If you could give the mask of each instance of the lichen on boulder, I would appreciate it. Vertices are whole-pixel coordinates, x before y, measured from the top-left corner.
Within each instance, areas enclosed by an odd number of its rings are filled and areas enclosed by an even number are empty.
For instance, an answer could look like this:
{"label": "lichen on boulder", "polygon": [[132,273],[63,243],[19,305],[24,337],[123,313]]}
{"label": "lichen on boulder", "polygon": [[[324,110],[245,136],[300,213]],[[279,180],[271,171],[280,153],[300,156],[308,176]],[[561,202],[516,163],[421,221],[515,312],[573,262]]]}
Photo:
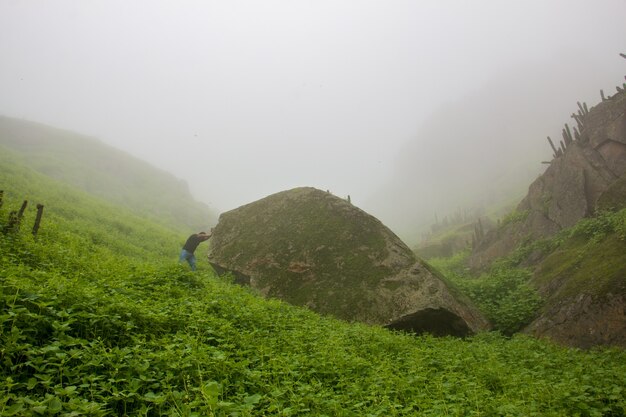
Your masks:
{"label": "lichen on boulder", "polygon": [[[222,214],[212,236],[208,258],[218,272],[232,271],[240,281],[249,280],[249,284],[265,296],[276,298],[345,320],[381,325],[421,333],[468,335],[487,328],[488,324],[481,314],[468,301],[428,268],[399,238],[378,220],[350,203],[327,192],[307,187],[280,192]],[[420,311],[434,311],[434,314],[419,314]],[[402,326],[392,326],[399,321],[403,322]]]}

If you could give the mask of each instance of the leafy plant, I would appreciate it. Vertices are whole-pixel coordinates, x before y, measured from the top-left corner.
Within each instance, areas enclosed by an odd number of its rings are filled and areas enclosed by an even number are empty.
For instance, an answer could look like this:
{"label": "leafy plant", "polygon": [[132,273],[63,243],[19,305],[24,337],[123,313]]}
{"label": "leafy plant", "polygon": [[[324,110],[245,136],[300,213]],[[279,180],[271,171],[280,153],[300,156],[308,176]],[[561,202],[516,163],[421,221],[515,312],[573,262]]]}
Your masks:
{"label": "leafy plant", "polygon": [[496,264],[487,272],[482,274],[478,277],[471,277],[470,271],[464,267],[465,261],[469,253],[465,252],[448,259],[431,259],[431,263],[476,304],[491,322],[494,328],[506,335],[511,335],[529,323],[536,315],[542,304],[541,299],[536,290],[529,284],[532,274],[530,270],[510,266],[508,261],[502,261]]}

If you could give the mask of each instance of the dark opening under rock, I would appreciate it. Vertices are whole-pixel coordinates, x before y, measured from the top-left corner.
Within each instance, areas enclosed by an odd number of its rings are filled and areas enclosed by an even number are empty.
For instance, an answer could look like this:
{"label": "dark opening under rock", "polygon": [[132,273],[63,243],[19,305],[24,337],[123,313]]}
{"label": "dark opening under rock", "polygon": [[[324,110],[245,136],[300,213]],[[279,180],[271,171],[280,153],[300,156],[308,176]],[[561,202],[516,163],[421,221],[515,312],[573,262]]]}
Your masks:
{"label": "dark opening under rock", "polygon": [[433,309],[435,308],[427,308],[402,317],[386,326],[388,329],[400,330],[417,334],[429,333],[435,336],[453,336],[464,337],[472,334],[465,321],[457,315],[443,308]]}

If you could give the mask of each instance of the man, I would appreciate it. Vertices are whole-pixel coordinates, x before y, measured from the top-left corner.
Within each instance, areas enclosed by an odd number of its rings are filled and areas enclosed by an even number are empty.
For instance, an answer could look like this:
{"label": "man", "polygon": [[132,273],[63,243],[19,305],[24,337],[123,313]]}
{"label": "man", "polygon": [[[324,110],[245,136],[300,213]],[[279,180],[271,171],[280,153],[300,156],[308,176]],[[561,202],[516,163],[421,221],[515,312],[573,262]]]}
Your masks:
{"label": "man", "polygon": [[209,239],[212,235],[213,229],[210,230],[212,231],[208,234],[204,232],[200,232],[196,234],[190,235],[183,247],[179,258],[179,262],[187,261],[191,267],[192,271],[196,271],[196,259],[194,255],[194,252],[200,243]]}

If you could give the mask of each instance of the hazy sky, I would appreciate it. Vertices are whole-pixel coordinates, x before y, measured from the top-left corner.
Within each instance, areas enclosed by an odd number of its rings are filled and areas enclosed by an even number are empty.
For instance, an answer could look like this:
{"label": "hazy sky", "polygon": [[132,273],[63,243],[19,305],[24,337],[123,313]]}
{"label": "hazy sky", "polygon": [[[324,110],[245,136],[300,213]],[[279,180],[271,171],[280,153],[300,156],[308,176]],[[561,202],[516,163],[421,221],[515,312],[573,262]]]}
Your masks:
{"label": "hazy sky", "polygon": [[626,62],[617,55],[626,51],[626,0],[437,1],[353,0],[176,1],[154,0],[39,0],[0,0],[0,114],[32,120],[94,136],[187,180],[195,196],[222,211],[295,186],[314,186],[342,196],[350,194],[354,203],[363,206],[370,196],[396,176],[396,165],[408,143],[419,143],[420,127],[443,106],[479,90],[504,71],[529,62],[540,66],[557,55],[565,73],[592,54],[595,79],[581,80],[581,87],[612,90],[626,71]]}

